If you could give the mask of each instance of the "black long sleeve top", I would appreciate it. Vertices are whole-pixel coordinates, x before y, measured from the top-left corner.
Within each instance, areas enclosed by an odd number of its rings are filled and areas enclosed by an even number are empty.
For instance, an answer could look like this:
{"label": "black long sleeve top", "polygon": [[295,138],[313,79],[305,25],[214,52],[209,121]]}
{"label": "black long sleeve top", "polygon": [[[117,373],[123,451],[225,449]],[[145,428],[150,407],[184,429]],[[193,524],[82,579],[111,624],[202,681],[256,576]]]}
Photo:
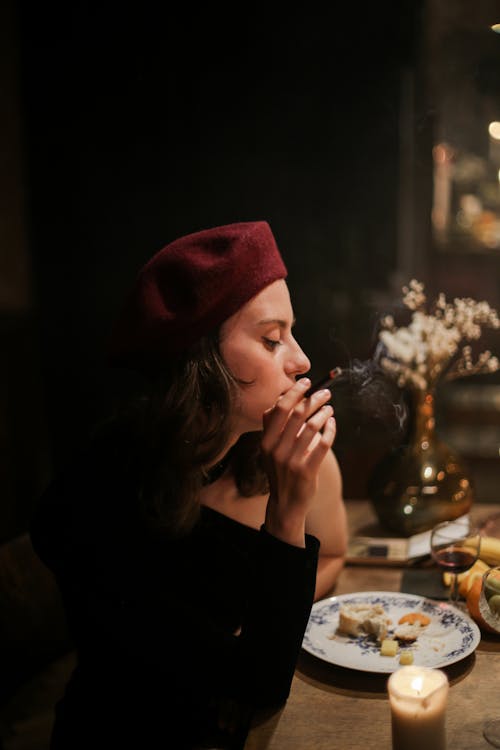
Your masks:
{"label": "black long sleeve top", "polygon": [[142,750],[159,747],[177,750],[233,741],[217,728],[222,707],[237,704],[243,716],[253,709],[278,706],[287,700],[296,661],[313,600],[319,541],[307,535],[305,549],[286,544],[264,531],[250,528],[204,506],[198,522],[188,535],[174,540],[151,533],[139,518],[136,484],[125,457],[101,449],[88,451],[49,486],[41,499],[30,530],[34,549],[56,576],[66,608],[68,622],[78,654],[78,665],[57,708],[52,749],[68,749],[130,746],[131,739]]}

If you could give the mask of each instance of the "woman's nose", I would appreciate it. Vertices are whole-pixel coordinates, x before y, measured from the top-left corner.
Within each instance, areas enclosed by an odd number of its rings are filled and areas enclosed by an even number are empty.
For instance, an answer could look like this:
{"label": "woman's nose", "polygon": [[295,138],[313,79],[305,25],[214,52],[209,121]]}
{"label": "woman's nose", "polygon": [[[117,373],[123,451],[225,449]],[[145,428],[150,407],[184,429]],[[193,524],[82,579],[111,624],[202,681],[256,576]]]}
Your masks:
{"label": "woman's nose", "polygon": [[310,370],[311,364],[309,359],[300,346],[298,342],[294,341],[294,350],[289,360],[289,372],[295,375],[300,375],[304,374]]}

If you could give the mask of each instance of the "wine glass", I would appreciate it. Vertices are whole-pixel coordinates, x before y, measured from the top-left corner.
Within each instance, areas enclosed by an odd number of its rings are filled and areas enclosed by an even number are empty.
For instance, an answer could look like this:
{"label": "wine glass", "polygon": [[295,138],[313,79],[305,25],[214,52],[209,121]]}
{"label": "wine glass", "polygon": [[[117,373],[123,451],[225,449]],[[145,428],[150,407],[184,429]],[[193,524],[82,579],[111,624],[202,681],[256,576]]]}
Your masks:
{"label": "wine glass", "polygon": [[449,594],[449,601],[457,607],[459,598],[458,587],[458,574],[470,569],[479,556],[480,548],[480,535],[478,531],[470,528],[469,518],[459,518],[454,520],[441,522],[432,529],[430,540],[431,555],[440,568],[452,574],[452,581]]}

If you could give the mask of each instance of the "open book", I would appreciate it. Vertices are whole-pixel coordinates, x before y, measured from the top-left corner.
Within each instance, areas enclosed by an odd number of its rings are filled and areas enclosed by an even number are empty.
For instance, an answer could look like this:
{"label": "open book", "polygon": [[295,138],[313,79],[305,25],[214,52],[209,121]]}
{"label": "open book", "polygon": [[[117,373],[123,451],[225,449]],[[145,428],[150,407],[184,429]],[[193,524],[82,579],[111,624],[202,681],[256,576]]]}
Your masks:
{"label": "open book", "polygon": [[[430,543],[431,529],[411,536],[407,538],[399,538],[367,536],[352,536],[349,541],[346,562],[352,564],[402,565],[430,555]],[[468,520],[467,514],[456,521]]]}

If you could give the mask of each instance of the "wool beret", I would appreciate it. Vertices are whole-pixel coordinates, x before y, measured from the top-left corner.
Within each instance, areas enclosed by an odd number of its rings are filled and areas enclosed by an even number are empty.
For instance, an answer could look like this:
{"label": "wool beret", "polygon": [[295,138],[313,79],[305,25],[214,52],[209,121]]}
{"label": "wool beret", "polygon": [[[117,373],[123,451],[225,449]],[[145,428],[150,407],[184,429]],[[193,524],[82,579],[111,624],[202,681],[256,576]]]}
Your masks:
{"label": "wool beret", "polygon": [[109,351],[110,365],[145,372],[155,372],[168,359],[178,355],[206,334],[214,330],[269,284],[287,276],[287,271],[269,224],[265,220],[230,224],[196,232],[175,240],[156,253],[140,271],[112,330]]}

